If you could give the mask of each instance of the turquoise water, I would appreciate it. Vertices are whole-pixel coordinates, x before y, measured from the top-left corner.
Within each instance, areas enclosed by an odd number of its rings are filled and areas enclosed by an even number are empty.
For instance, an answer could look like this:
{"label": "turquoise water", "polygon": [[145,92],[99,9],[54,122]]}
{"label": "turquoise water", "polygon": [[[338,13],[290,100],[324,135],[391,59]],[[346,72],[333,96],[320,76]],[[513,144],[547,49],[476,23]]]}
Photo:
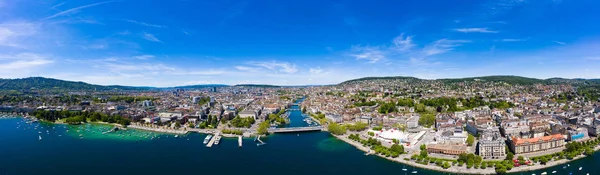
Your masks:
{"label": "turquoise water", "polygon": [[[25,174],[59,174],[64,175],[97,174],[140,174],[144,175],[155,174],[251,174],[271,175],[322,174],[328,175],[337,174],[363,175],[368,174],[405,174],[401,169],[405,167],[411,171],[412,167],[406,166],[373,156],[365,156],[362,152],[324,132],[312,132],[295,134],[276,134],[263,139],[267,144],[260,147],[251,139],[244,139],[242,148],[238,148],[236,139],[223,139],[220,144],[208,149],[201,143],[206,135],[190,134],[176,138],[172,135],[160,134],[134,130],[98,135],[96,131],[106,131],[112,127],[104,125],[93,125],[71,126],[51,124],[25,124],[22,118],[11,119],[0,119],[0,175]],[[563,175],[573,171],[574,175],[587,173],[600,174],[598,163],[600,153],[571,163],[569,169],[563,171],[562,166],[545,170],[517,174],[539,174],[544,171],[550,172],[556,170]],[[419,174],[444,174],[415,168]],[[583,171],[576,170],[580,165],[584,167]],[[151,134],[154,138],[140,138]],[[43,139],[38,141],[40,134]]]}

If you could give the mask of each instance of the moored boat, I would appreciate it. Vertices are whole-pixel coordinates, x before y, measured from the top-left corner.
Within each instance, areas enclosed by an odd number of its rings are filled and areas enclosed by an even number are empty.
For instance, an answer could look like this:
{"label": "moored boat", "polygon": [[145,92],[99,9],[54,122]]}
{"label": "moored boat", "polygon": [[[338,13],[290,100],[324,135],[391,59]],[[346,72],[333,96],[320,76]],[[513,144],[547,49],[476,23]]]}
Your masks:
{"label": "moored boat", "polygon": [[207,135],[207,138],[206,136],[203,142],[203,144],[207,144],[210,140],[212,137],[212,135]]}

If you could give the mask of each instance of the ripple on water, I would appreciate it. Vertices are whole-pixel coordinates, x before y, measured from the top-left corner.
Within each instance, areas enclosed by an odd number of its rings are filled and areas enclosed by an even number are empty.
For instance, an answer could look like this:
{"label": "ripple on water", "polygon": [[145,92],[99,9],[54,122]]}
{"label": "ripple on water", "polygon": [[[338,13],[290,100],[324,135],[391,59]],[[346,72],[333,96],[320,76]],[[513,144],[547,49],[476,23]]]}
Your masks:
{"label": "ripple on water", "polygon": [[350,145],[343,142],[344,141],[339,140],[334,137],[330,137],[319,142],[318,141],[317,148],[322,151],[335,152],[339,152],[347,150],[351,148],[351,146]]}

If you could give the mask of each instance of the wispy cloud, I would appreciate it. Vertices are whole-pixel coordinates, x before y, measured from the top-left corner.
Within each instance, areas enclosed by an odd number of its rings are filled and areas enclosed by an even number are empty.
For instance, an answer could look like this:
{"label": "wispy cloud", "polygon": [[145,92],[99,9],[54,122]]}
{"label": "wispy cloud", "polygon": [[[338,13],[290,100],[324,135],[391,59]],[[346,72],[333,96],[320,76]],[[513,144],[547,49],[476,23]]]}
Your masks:
{"label": "wispy cloud", "polygon": [[46,20],[61,16],[70,14],[79,12],[80,10],[91,7],[108,3],[115,2],[113,1],[104,1],[102,2],[101,2],[85,5],[69,9],[55,14],[50,16],[43,19],[41,20]]}
{"label": "wispy cloud", "polygon": [[137,56],[134,56],[133,58],[141,60],[145,60],[150,59],[156,57],[153,55],[141,55]]}
{"label": "wispy cloud", "polygon": [[58,7],[63,5],[67,3],[65,2],[61,2],[63,3],[60,3],[51,7],[51,9],[55,9],[58,8]]}
{"label": "wispy cloud", "polygon": [[402,34],[396,37],[393,41],[394,46],[400,51],[405,51],[410,49],[414,47],[415,45],[412,40],[412,37],[414,36],[404,36],[404,33],[402,33]]}
{"label": "wispy cloud", "polygon": [[37,34],[39,29],[39,25],[37,24],[25,21],[16,21],[18,22],[0,23],[0,46],[15,47],[20,48],[27,47],[22,43],[24,40],[24,38]]}
{"label": "wispy cloud", "polygon": [[453,29],[456,31],[466,33],[498,33],[498,31],[489,30],[488,28],[460,28],[456,29]]}
{"label": "wispy cloud", "polygon": [[353,57],[357,60],[367,60],[369,64],[370,63],[376,63],[382,60],[386,59],[385,53],[384,52],[380,47],[362,46],[356,45],[358,46],[352,46],[349,56]]}
{"label": "wispy cloud", "polygon": [[557,41],[552,41],[555,43],[562,45],[566,45],[566,43],[565,42]]}
{"label": "wispy cloud", "polygon": [[30,71],[27,69],[32,69],[36,67],[45,65],[53,63],[55,61],[46,58],[46,56],[35,53],[19,53],[17,54],[0,55],[0,68],[1,72],[3,72],[3,76],[8,76],[5,74],[12,74],[12,71],[17,71],[17,73],[20,71]]}
{"label": "wispy cloud", "polygon": [[310,68],[309,71],[311,74],[319,74],[325,71],[319,67],[316,68]]}
{"label": "wispy cloud", "polygon": [[600,56],[596,56],[598,57],[587,57],[583,58],[586,60],[599,61],[600,61]]}
{"label": "wispy cloud", "polygon": [[150,41],[157,42],[161,42],[162,44],[162,41],[160,40],[152,34],[144,32],[142,35],[142,38],[147,40]]}
{"label": "wispy cloud", "polygon": [[257,72],[261,70],[262,69],[254,67],[242,66],[235,66],[234,68],[238,69],[236,70],[251,72]]}
{"label": "wispy cloud", "polygon": [[122,20],[130,23],[131,23],[140,25],[148,27],[163,28],[167,28],[167,26],[161,25],[151,24],[147,23],[134,20],[128,19],[124,19]]}
{"label": "wispy cloud", "polygon": [[286,62],[270,61],[251,61],[253,62],[248,62],[249,65],[252,65],[268,69],[268,70],[280,72],[285,73],[294,73],[298,71],[295,64],[290,63]]}
{"label": "wispy cloud", "polygon": [[472,41],[468,40],[454,40],[444,39],[440,39],[431,44],[427,46],[423,49],[423,53],[427,56],[429,56],[444,53],[452,50],[456,47],[460,46],[465,43],[469,43]]}

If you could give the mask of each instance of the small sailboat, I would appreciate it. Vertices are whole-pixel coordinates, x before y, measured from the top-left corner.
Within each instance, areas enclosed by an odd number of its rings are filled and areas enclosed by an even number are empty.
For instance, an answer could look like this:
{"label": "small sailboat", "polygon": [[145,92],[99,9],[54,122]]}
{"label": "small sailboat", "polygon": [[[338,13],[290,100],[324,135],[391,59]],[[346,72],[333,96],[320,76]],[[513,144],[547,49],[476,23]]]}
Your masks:
{"label": "small sailboat", "polygon": [[406,171],[408,170],[404,167],[406,166],[403,166],[402,171]]}
{"label": "small sailboat", "polygon": [[39,136],[39,140],[42,140],[42,138],[40,134]]}

